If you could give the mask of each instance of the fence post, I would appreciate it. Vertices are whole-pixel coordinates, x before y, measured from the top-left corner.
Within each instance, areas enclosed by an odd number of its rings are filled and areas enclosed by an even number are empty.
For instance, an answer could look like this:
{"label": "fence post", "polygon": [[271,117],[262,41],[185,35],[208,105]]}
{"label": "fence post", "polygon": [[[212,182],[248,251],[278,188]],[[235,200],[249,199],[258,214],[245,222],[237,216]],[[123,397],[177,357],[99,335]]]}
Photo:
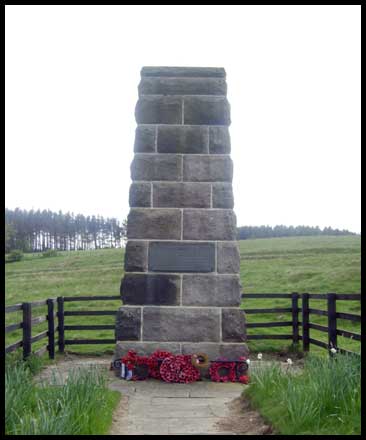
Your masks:
{"label": "fence post", "polygon": [[47,316],[48,322],[48,347],[49,357],[50,359],[54,359],[55,355],[55,347],[54,326],[54,300],[52,299],[47,299],[48,312]]}
{"label": "fence post", "polygon": [[337,346],[337,326],[336,303],[336,294],[332,293],[328,293],[327,296],[327,301],[328,323],[328,341],[329,349],[332,348],[336,348]]}
{"label": "fence post", "polygon": [[58,310],[57,314],[58,318],[58,345],[59,351],[60,353],[64,353],[64,349],[65,345],[64,340],[64,298],[62,297],[58,297],[57,300],[58,306]]}
{"label": "fence post", "polygon": [[23,359],[25,359],[31,354],[31,350],[32,318],[32,304],[27,302],[22,304],[23,316],[23,321],[22,325],[23,329]]}
{"label": "fence post", "polygon": [[299,338],[298,311],[299,313],[298,306],[298,296],[299,296],[297,292],[293,292],[292,295],[292,316],[293,344],[298,344]]}
{"label": "fence post", "polygon": [[302,296],[302,333],[303,347],[303,351],[309,351],[309,347],[310,343],[309,338],[309,294],[307,293],[303,293]]}

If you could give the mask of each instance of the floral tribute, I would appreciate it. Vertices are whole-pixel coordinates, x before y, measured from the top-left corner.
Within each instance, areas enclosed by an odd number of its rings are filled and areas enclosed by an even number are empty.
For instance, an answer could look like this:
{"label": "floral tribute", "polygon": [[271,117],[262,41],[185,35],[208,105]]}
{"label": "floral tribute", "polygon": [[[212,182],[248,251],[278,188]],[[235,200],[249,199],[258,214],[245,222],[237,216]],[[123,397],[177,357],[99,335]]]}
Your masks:
{"label": "floral tribute", "polygon": [[150,359],[146,356],[138,356],[134,350],[129,350],[127,354],[120,359],[125,365],[128,370],[132,371],[132,375],[131,380],[144,380],[150,375],[151,363]]}
{"label": "floral tribute", "polygon": [[249,361],[243,356],[237,361],[230,361],[224,358],[221,358],[211,363],[209,371],[210,377],[212,381],[219,382],[238,382],[246,384],[249,383],[249,377],[247,373],[248,369]]}
{"label": "floral tribute", "polygon": [[149,358],[150,362],[150,376],[156,379],[161,379],[160,368],[161,364],[165,358],[172,356],[172,353],[168,352],[169,351],[156,350],[155,352],[151,354]]}
{"label": "floral tribute", "polygon": [[231,362],[224,359],[219,359],[219,360],[212,362],[209,371],[210,376],[212,381],[217,382],[235,382],[236,377],[235,366],[235,362]]}
{"label": "floral tribute", "polygon": [[249,365],[247,361],[249,361],[243,356],[239,358],[239,362],[237,362],[236,367],[236,381],[237,381],[244,384],[248,384],[249,382],[248,369]]}
{"label": "floral tribute", "polygon": [[245,384],[249,383],[248,369],[250,360],[243,356],[234,361],[224,358],[220,358],[215,361],[210,362],[206,353],[198,353],[191,355],[174,355],[167,351],[157,350],[149,356],[140,356],[133,350],[129,350],[126,355],[112,362],[111,369],[117,369],[121,368],[121,378],[136,380],[144,380],[150,377],[157,379],[161,379],[166,382],[185,383],[190,383],[201,379],[204,369],[209,367],[209,376],[213,382],[239,382]]}
{"label": "floral tribute", "polygon": [[188,383],[196,381],[200,378],[200,373],[192,364],[191,359],[191,355],[173,355],[164,359],[161,365],[160,370],[160,374],[162,379],[167,382]]}
{"label": "floral tribute", "polygon": [[191,361],[193,366],[203,369],[208,367],[210,362],[208,358],[207,354],[203,353],[196,353],[198,354],[193,354],[191,357]]}

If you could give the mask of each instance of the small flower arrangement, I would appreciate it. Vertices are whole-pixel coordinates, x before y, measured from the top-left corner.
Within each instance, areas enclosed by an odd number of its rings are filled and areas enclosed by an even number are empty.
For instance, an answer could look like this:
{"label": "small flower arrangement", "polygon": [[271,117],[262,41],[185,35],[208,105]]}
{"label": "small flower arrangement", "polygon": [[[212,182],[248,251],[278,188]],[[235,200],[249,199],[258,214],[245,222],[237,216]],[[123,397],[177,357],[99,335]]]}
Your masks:
{"label": "small flower arrangement", "polygon": [[248,367],[249,369],[250,360],[245,358],[244,356],[243,356],[239,358],[239,362],[237,362],[236,367],[236,381],[237,381],[244,384],[248,384],[249,382],[249,376],[247,375]]}
{"label": "small flower arrangement", "polygon": [[[147,356],[138,356],[134,350],[129,350],[127,354],[120,359],[128,371],[132,372],[131,380],[145,380],[150,374],[150,368],[151,362]],[[131,375],[126,375],[129,376]]]}
{"label": "small flower arrangement", "polygon": [[208,367],[210,362],[208,357],[207,354],[203,353],[197,353],[192,355],[192,363],[196,368],[200,368],[203,369]]}

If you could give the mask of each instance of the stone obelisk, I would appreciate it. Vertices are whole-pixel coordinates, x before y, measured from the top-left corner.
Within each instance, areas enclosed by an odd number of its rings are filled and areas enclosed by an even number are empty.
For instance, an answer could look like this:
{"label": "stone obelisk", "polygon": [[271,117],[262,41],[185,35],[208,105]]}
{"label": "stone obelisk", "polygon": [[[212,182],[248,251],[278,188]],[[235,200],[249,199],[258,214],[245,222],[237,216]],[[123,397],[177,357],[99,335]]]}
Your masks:
{"label": "stone obelisk", "polygon": [[212,360],[222,356],[232,359],[247,354],[245,319],[244,311],[240,309],[241,291],[239,272],[240,266],[238,246],[236,240],[236,219],[233,209],[233,194],[232,189],[233,165],[230,155],[230,108],[227,98],[226,74],[224,68],[178,67],[144,67],[141,71],[141,80],[138,87],[139,97],[135,111],[137,125],[134,148],[134,156],[131,166],[131,183],[129,196],[130,210],[128,218],[125,258],[125,272],[120,289],[123,306],[118,310],[116,323],[117,357],[134,348],[139,354],[149,354],[158,348],[176,353],[206,352]]}

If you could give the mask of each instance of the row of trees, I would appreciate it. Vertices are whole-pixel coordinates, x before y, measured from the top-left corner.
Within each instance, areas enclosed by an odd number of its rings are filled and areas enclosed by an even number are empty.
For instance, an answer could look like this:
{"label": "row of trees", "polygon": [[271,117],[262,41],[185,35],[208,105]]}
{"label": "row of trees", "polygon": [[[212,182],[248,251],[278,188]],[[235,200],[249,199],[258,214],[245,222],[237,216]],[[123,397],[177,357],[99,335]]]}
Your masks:
{"label": "row of trees", "polygon": [[237,232],[237,236],[238,240],[252,239],[257,238],[288,237],[295,236],[305,236],[328,235],[333,235],[337,236],[342,235],[356,235],[356,234],[347,230],[332,229],[331,227],[325,227],[322,231],[318,226],[314,227],[308,226],[293,226],[277,225],[273,227],[261,225],[263,226],[246,226],[238,227]]}
{"label": "row of trees", "polygon": [[[6,208],[5,213],[5,251],[9,252],[16,249],[26,252],[42,252],[48,249],[63,250],[86,250],[106,248],[118,248],[122,246],[126,237],[126,220],[121,223],[115,218],[105,218],[101,216],[86,216],[82,214],[64,213],[60,211],[56,213],[49,210],[32,210],[28,211],[17,208],[13,210]],[[302,226],[290,226],[278,225],[274,227],[264,226],[246,226],[238,227],[237,239],[242,240],[253,238],[288,237],[293,236],[328,235],[356,235],[350,231],[335,229],[327,227],[322,230],[318,227]]]}
{"label": "row of trees", "polygon": [[24,252],[37,252],[44,251],[48,249],[63,250],[86,250],[106,248],[117,248],[123,246],[123,241],[126,235],[126,222],[121,223],[115,218],[105,218],[101,216],[85,216],[82,214],[67,213],[65,214],[60,211],[56,213],[49,210],[38,211],[32,210],[28,211],[17,208],[13,210],[6,208],[5,213],[5,251],[9,252],[14,249],[18,249]]}

